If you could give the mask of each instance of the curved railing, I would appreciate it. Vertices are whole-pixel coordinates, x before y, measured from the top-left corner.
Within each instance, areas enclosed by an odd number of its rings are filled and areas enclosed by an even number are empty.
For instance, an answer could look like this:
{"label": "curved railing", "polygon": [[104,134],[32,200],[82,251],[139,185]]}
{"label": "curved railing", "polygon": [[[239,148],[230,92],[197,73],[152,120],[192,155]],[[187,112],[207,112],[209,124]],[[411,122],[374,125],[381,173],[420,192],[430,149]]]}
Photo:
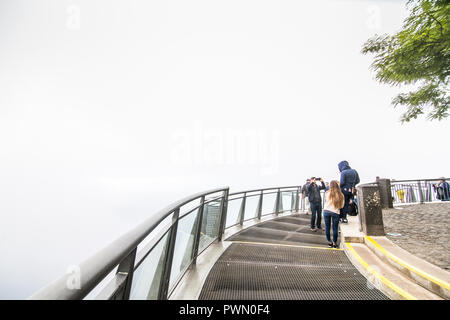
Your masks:
{"label": "curved railing", "polygon": [[228,187],[214,189],[192,195],[170,205],[152,216],[79,265],[71,269],[70,273],[63,276],[30,297],[30,299],[81,299],[95,295],[94,299],[167,299],[190,266],[194,265],[198,256],[215,241],[222,241],[224,230],[252,219],[261,219],[262,216],[290,211],[299,211],[301,186],[291,186],[249,190],[230,194]]}
{"label": "curved railing", "polygon": [[[428,179],[406,180],[390,180],[391,189],[391,193],[392,199],[394,204],[411,203],[419,203],[439,201],[437,194],[438,190],[434,185],[439,183],[440,178],[435,179]],[[445,178],[446,182],[449,178]]]}

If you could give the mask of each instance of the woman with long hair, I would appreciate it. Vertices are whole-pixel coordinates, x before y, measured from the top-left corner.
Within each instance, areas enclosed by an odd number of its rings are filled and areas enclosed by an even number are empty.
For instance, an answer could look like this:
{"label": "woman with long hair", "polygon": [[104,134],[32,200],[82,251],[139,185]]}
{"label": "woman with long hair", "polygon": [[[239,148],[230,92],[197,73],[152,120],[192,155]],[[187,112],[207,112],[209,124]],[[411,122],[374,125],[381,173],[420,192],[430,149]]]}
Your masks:
{"label": "woman with long hair", "polygon": [[[343,194],[340,188],[338,180],[332,180],[330,183],[330,188],[325,194],[325,202],[323,214],[325,222],[325,231],[328,242],[329,247],[337,248],[338,229],[339,221],[340,215],[339,217],[340,210],[344,205],[345,199]],[[331,243],[330,230],[330,226],[332,226],[333,232],[333,240]]]}

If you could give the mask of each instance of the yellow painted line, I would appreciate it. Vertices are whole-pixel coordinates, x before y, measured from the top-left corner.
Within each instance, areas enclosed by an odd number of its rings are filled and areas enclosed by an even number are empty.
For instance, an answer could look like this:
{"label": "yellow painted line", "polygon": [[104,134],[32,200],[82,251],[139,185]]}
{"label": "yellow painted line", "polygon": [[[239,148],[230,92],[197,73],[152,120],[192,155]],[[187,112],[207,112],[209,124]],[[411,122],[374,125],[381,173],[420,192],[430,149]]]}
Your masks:
{"label": "yellow painted line", "polygon": [[330,250],[343,251],[343,249],[335,248],[320,247],[312,246],[291,245],[287,244],[283,244],[267,243],[258,242],[238,241],[232,241],[233,243],[248,244],[262,245],[277,246],[291,247],[304,248],[319,249]]}
{"label": "yellow painted line", "polygon": [[393,283],[380,274],[365,261],[361,258],[355,250],[350,243],[345,243],[345,244],[350,251],[362,266],[366,269],[372,274],[379,279],[387,286],[396,292],[403,297],[408,300],[418,300],[417,298],[410,294]]}
{"label": "yellow painted line", "polygon": [[378,250],[383,254],[395,262],[420,276],[448,290],[450,290],[450,284],[431,275],[403,261],[389,252],[378,244],[376,241],[369,236],[365,236],[365,238],[373,244],[376,248]]}

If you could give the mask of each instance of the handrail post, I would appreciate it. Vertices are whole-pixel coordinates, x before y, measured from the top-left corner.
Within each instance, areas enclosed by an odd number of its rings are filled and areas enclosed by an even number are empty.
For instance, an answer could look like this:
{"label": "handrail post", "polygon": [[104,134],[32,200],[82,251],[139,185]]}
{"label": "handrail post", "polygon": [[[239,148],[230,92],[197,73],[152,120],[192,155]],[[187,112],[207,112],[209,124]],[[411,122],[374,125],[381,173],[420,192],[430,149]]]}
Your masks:
{"label": "handrail post", "polygon": [[178,223],[180,208],[178,208],[173,212],[172,222],[172,226],[170,230],[169,240],[169,244],[166,250],[165,262],[163,265],[161,284],[159,289],[158,300],[167,300],[168,290],[169,292],[170,277],[172,266],[173,257],[175,246],[175,242],[177,233]]}
{"label": "handrail post", "polygon": [[422,205],[424,203],[424,199],[421,186],[420,180],[417,181],[418,189],[419,201]]}
{"label": "handrail post", "polygon": [[298,187],[297,190],[295,198],[295,212],[298,213],[299,211],[300,194],[300,187]]}
{"label": "handrail post", "polygon": [[204,209],[205,196],[202,196],[200,201],[200,205],[199,210],[197,216],[197,223],[194,241],[193,247],[192,258],[192,265],[196,265],[196,260],[198,253],[199,244],[200,240],[201,230],[203,217]]}
{"label": "handrail post", "polygon": [[241,204],[239,214],[239,222],[241,226],[243,225],[245,213],[246,199],[246,193],[245,191]]}
{"label": "handrail post", "polygon": [[223,195],[220,209],[221,215],[219,228],[218,237],[218,241],[222,241],[222,238],[223,236],[226,223],[227,212],[228,202],[229,189],[228,188],[224,190],[224,194]]}
{"label": "handrail post", "polygon": [[129,300],[134,270],[135,261],[137,248],[135,248],[119,265],[116,274],[122,274],[126,275],[126,280],[123,288],[120,295],[115,297],[116,300]]}
{"label": "handrail post", "polygon": [[278,215],[279,215],[279,211],[280,195],[280,189],[278,189],[276,198],[275,207],[275,214]]}
{"label": "handrail post", "polygon": [[261,189],[261,192],[259,198],[257,209],[257,216],[258,220],[261,220],[262,212],[263,195],[263,191]]}

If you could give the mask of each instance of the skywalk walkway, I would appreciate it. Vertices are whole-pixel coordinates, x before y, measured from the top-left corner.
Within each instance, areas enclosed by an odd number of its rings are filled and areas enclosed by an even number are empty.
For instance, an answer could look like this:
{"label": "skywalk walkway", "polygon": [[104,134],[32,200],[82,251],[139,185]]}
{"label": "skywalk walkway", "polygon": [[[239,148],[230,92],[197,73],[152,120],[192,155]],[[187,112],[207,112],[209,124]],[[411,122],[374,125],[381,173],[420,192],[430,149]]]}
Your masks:
{"label": "skywalk walkway", "polygon": [[[392,187],[388,179],[377,179],[377,182],[358,186],[359,215],[341,227],[342,249],[328,248],[323,231],[312,232],[309,227],[310,217],[301,213],[304,208],[301,198],[301,186],[274,187],[230,193],[228,186],[200,192],[179,200],[151,215],[143,222],[76,266],[75,271],[66,273],[31,296],[30,299],[168,300],[205,299],[215,300],[220,299],[240,300],[253,299],[307,300],[311,299],[332,300],[425,299],[437,300],[450,298],[450,278],[449,273],[398,249],[386,239],[383,225],[382,208],[392,208]],[[428,184],[417,181],[418,198],[422,201],[428,200],[421,187]]]}
{"label": "skywalk walkway", "polygon": [[217,261],[206,279],[199,297],[202,300],[246,300],[250,299],[263,300],[380,300],[388,299],[385,295],[369,284],[347,258],[343,250],[328,248],[323,231],[311,232],[309,226],[309,216],[302,214],[294,214],[263,222],[243,230],[227,239],[233,242]]}

